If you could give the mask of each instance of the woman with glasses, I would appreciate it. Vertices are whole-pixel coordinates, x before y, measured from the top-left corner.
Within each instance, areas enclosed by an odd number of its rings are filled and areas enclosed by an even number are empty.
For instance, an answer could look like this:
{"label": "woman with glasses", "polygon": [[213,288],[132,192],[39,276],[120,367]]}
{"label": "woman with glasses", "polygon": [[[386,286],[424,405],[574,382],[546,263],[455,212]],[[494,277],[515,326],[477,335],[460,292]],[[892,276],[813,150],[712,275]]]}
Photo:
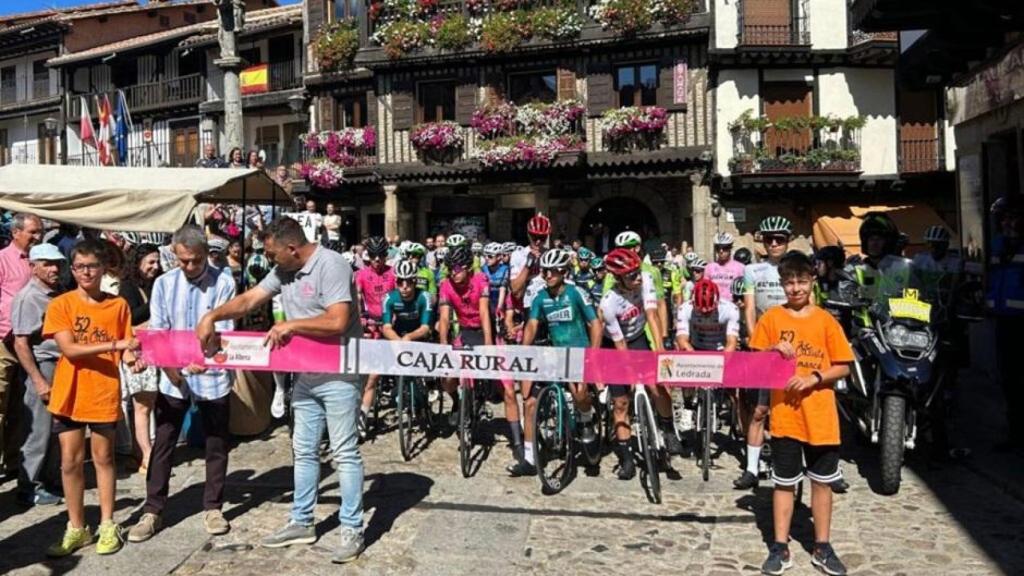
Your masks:
{"label": "woman with glasses", "polygon": [[[762,220],[756,235],[763,245],[766,255],[763,261],[746,266],[744,272],[745,298],[744,313],[745,324],[751,331],[759,318],[770,308],[787,303],[787,299],[778,274],[778,265],[788,249],[792,233],[792,224],[786,217],[772,216]],[[748,403],[741,402],[741,422],[747,426],[747,461],[743,474],[733,482],[736,489],[747,490],[757,488],[759,481],[761,449],[764,443],[765,420],[768,414],[770,398],[769,389],[759,390],[750,390]],[[749,409],[750,399],[754,404],[753,415]]]}

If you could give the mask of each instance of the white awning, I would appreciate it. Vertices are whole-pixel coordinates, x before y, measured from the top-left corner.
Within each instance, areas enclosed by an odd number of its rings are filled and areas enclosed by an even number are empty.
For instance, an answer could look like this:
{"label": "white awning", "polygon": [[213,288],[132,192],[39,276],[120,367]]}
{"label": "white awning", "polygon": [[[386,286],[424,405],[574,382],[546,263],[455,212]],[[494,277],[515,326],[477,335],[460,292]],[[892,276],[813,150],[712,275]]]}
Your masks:
{"label": "white awning", "polygon": [[97,229],[142,232],[172,232],[188,221],[196,205],[201,202],[213,202],[237,204],[291,204],[290,196],[261,169],[151,168],[17,164],[0,167],[0,208],[35,214],[41,217]]}

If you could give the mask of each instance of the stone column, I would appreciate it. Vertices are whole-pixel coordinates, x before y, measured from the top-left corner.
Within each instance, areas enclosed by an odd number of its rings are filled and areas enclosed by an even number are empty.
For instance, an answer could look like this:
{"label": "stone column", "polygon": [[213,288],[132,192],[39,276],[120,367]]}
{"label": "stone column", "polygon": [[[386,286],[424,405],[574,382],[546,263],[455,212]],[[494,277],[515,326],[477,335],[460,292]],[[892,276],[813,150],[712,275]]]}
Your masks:
{"label": "stone column", "polygon": [[245,13],[245,4],[243,0],[214,0],[218,10],[218,38],[221,56],[213,62],[223,70],[224,96],[224,135],[227,150],[237,147],[244,150],[243,123],[243,115],[239,73],[243,63],[236,50],[236,33],[244,29]]}
{"label": "stone column", "polygon": [[383,186],[385,197],[384,208],[385,234],[389,239],[393,236],[399,233],[399,203],[397,194],[398,186],[394,184],[388,184]]}
{"label": "stone column", "polygon": [[691,175],[693,247],[696,252],[705,258],[712,258],[712,236],[715,232],[713,220],[711,214],[711,193],[710,186],[704,184],[700,174]]}

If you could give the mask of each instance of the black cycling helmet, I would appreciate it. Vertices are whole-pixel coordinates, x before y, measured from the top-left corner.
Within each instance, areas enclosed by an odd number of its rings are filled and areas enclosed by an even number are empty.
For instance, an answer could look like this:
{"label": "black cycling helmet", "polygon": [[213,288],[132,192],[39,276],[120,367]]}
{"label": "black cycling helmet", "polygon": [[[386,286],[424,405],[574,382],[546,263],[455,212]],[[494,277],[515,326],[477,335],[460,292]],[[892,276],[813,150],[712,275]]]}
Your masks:
{"label": "black cycling helmet", "polygon": [[733,297],[733,302],[741,301],[745,293],[745,282],[743,277],[736,277],[732,282],[730,288],[731,293]]}
{"label": "black cycling helmet", "polygon": [[899,231],[896,225],[889,215],[883,212],[874,211],[868,213],[863,216],[861,225],[859,231],[862,252],[866,246],[868,238],[872,236],[881,236],[885,241],[885,254],[892,254],[896,252],[899,239]]}
{"label": "black cycling helmet", "polygon": [[749,265],[752,261],[753,257],[752,253],[748,248],[742,247],[734,251],[733,259],[745,265]]}
{"label": "black cycling helmet", "polygon": [[817,251],[814,256],[816,260],[824,262],[834,269],[842,268],[844,266],[845,258],[845,251],[841,247],[833,245],[826,246]]}
{"label": "black cycling helmet", "polygon": [[1024,198],[1019,194],[1011,194],[999,198],[990,206],[990,215],[999,217],[1005,214],[1012,214],[1021,215],[1024,211]]}
{"label": "black cycling helmet", "polygon": [[371,258],[377,256],[386,256],[390,248],[390,245],[386,239],[379,236],[371,237],[366,241],[366,252]]}
{"label": "black cycling helmet", "polygon": [[463,245],[459,245],[449,249],[447,256],[447,263],[450,268],[459,267],[467,267],[473,262],[473,255],[469,246]]}

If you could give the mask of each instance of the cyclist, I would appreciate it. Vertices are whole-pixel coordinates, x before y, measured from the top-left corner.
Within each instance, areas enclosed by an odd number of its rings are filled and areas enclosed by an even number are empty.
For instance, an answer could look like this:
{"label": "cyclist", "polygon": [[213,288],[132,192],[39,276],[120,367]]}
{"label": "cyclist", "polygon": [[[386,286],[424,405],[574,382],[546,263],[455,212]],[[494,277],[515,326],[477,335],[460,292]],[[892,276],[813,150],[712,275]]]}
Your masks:
{"label": "cyclist", "polygon": [[575,253],[571,274],[572,280],[579,286],[589,292],[593,282],[594,277],[594,273],[591,266],[591,262],[594,257],[594,253],[585,247],[580,247]]}
{"label": "cyclist", "polygon": [[544,214],[539,213],[530,219],[527,225],[527,231],[529,238],[529,246],[518,248],[510,257],[510,276],[511,292],[518,298],[523,298],[527,286],[531,279],[540,274],[539,260],[544,247],[548,240],[551,230],[550,220]]}
{"label": "cyclist", "polygon": [[652,242],[648,244],[647,255],[651,263],[658,271],[661,276],[664,288],[668,290],[672,301],[666,303],[670,315],[683,302],[683,290],[686,281],[682,272],[668,256],[668,252],[663,245]]}
{"label": "cyclist", "polygon": [[[899,239],[899,231],[896,225],[888,215],[882,212],[870,212],[863,217],[859,232],[863,256],[858,263],[852,266],[851,274],[855,279],[860,288],[860,295],[864,300],[874,301],[878,294],[879,283],[881,279],[878,267],[887,256],[897,254]],[[867,322],[866,311],[862,317]]]}
{"label": "cyclist", "polygon": [[[597,316],[586,295],[578,286],[565,282],[570,272],[572,256],[568,250],[552,249],[542,255],[540,262],[546,287],[533,299],[523,337],[523,346],[533,345],[539,326],[543,322],[546,326],[551,346],[580,348],[600,346],[602,328]],[[512,477],[536,474],[533,446],[534,435],[533,418],[536,407],[536,399],[531,393],[532,383],[523,381],[522,394],[525,399],[525,443],[523,452],[516,451],[516,461],[507,469]],[[597,440],[593,426],[594,410],[585,384],[575,383],[568,386],[580,415],[583,442],[591,443]]]}
{"label": "cyclist", "polygon": [[732,251],[734,240],[732,235],[726,232],[721,232],[715,235],[713,242],[715,260],[708,265],[705,272],[707,277],[717,285],[720,296],[722,300],[732,301],[732,296],[730,288],[735,279],[742,278],[745,265],[734,259]]}
{"label": "cyclist", "polygon": [[[462,346],[493,345],[487,277],[482,273],[473,273],[470,268],[472,263],[472,254],[469,248],[463,244],[450,249],[447,255],[446,264],[451,271],[451,276],[443,281],[439,289],[439,340],[441,344],[455,344],[457,339]],[[452,426],[457,426],[458,417],[457,400],[457,381],[453,378],[446,378],[442,384],[453,400],[453,408],[448,420]]]}
{"label": "cyclist", "polygon": [[489,285],[489,298],[492,317],[496,317],[505,299],[504,297],[508,289],[509,273],[508,265],[502,261],[502,252],[500,243],[492,242],[483,247],[483,253],[485,262],[481,269],[488,279]]}
{"label": "cyclist", "polygon": [[519,248],[514,242],[506,242],[501,244],[501,262],[507,265],[511,265],[510,264],[511,255]]}
{"label": "cyclist", "polygon": [[[663,335],[668,333],[668,308],[665,300],[664,285],[661,271],[648,260],[644,258],[641,265],[643,272],[651,277],[657,301],[657,314],[659,333]],[[642,240],[640,235],[635,232],[627,230],[617,235],[615,239],[616,249],[622,248],[633,252],[643,259]],[[612,276],[606,276],[604,286],[604,293],[608,292],[616,284],[616,279]]]}
{"label": "cyclist", "polygon": [[427,251],[425,246],[414,242],[410,242],[403,252],[403,259],[407,259],[415,264],[417,268],[417,273],[416,280],[418,289],[427,293],[432,308],[436,306],[437,298],[437,286],[434,274],[425,264],[425,258]]}
{"label": "cyclist", "polygon": [[732,297],[732,301],[737,307],[740,313],[740,332],[739,345],[742,347],[748,336],[748,328],[745,321],[745,284],[744,279],[741,277],[734,280],[730,288]]}
{"label": "cyclist", "polygon": [[740,311],[734,303],[721,298],[717,284],[706,278],[698,281],[694,286],[693,299],[682,304],[676,317],[676,339],[677,349],[690,351],[699,350],[731,352],[737,350],[740,327]]}
{"label": "cyclist", "polygon": [[753,254],[748,248],[742,247],[735,251],[733,257],[736,261],[745,266],[750,265],[753,261]]}
{"label": "cyclist", "polygon": [[388,293],[382,305],[382,335],[389,341],[423,341],[428,339],[431,331],[431,304],[429,294],[418,287],[419,273],[418,265],[410,259],[399,262],[394,268],[397,288]]}
{"label": "cyclist", "polygon": [[[604,334],[616,350],[663,350],[663,343],[658,318],[658,303],[651,275],[643,270],[641,259],[635,251],[627,248],[616,248],[605,257],[605,267],[614,280],[612,289],[604,293],[600,305],[600,316],[604,324]],[[629,445],[631,434],[628,412],[629,403],[628,386],[610,386],[609,395],[613,400],[613,418],[617,442],[615,448],[619,461],[618,478],[629,481],[635,474],[635,467]],[[658,426],[662,430],[669,453],[677,454],[683,451],[673,427],[671,398],[667,391],[653,386],[650,390],[658,416]]]}
{"label": "cyclist", "polygon": [[[778,273],[778,264],[787,251],[792,233],[792,223],[782,216],[770,216],[761,221],[757,234],[767,254],[766,260],[745,267],[744,275],[745,291],[744,318],[747,330],[753,330],[757,320],[769,309],[787,302]],[[740,402],[741,423],[746,427],[747,462],[743,474],[733,482],[736,489],[747,490],[757,487],[760,468],[760,457],[764,439],[765,421],[769,412],[770,392],[766,390],[752,390],[748,394],[756,401],[752,415],[745,402]]]}
{"label": "cyclist", "polygon": [[927,228],[924,239],[929,247],[929,251],[918,253],[913,259],[913,268],[922,288],[926,292],[928,301],[938,303],[947,308],[954,303],[952,300],[964,271],[963,261],[955,254],[950,251],[950,245],[951,237],[949,231],[943,226],[938,225]]}
{"label": "cyclist", "polygon": [[684,302],[692,301],[694,290],[696,283],[704,279],[704,274],[707,267],[707,261],[700,257],[697,257],[688,263],[688,267],[690,279],[686,281],[683,287],[683,291],[682,298]]}
{"label": "cyclist", "polygon": [[588,290],[592,303],[596,307],[599,305],[603,291],[603,287],[607,274],[603,258],[595,256],[591,260],[590,264],[594,277]]}
{"label": "cyclist", "polygon": [[840,246],[830,245],[819,249],[814,255],[814,261],[816,269],[816,282],[814,286],[814,300],[816,305],[831,313],[848,332],[850,325],[849,314],[842,310],[834,309],[826,306],[827,301],[847,302],[850,296],[849,291],[851,283],[848,275],[844,272],[845,252]]}
{"label": "cyclist", "polygon": [[[386,295],[396,287],[394,271],[386,262],[390,246],[386,239],[378,236],[369,238],[366,243],[366,252],[370,265],[359,270],[354,278],[362,314],[364,329],[373,338],[379,337],[378,330],[382,320],[382,304]],[[369,374],[364,392],[358,423],[360,435],[365,438],[368,432],[368,414],[373,404],[376,387],[380,374]]]}

